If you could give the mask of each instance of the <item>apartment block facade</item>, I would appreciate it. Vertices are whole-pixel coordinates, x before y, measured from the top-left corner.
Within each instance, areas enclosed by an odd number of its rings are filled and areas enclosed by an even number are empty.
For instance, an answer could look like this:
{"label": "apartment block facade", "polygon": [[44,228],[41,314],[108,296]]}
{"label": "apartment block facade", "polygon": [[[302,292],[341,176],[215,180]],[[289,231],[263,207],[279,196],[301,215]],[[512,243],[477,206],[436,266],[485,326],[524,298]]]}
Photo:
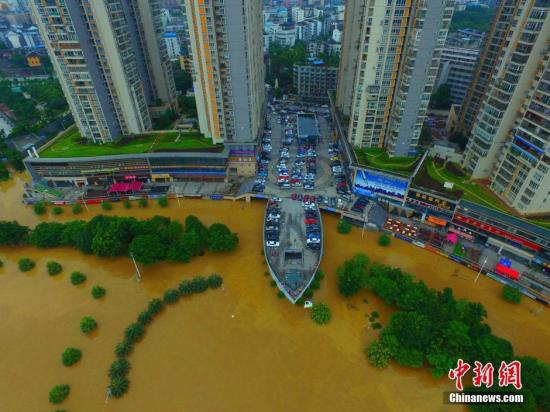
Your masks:
{"label": "apartment block facade", "polygon": [[293,65],[293,84],[296,94],[302,99],[320,101],[328,101],[328,92],[332,90],[336,90],[338,74],[338,68],[327,66],[321,61],[313,61],[309,64],[299,65]]}
{"label": "apartment block facade", "polygon": [[353,0],[346,3],[346,10],[336,104],[342,114],[349,122],[347,135],[351,145],[363,147],[386,147],[391,156],[405,156],[415,154],[429,101],[435,82],[441,56],[453,11],[454,0]]}
{"label": "apartment block facade", "polygon": [[446,44],[442,52],[435,91],[445,83],[449,88],[451,103],[460,106],[463,102],[466,95],[469,89],[478,64],[478,59],[482,42],[482,38],[476,38],[468,37],[464,34],[459,32],[448,37]]}
{"label": "apartment block facade", "polygon": [[484,40],[478,60],[477,66],[472,78],[472,82],[466,94],[460,111],[458,125],[460,130],[464,135],[469,136],[478,113],[483,99],[486,93],[495,68],[500,51],[504,48],[505,43],[517,10],[516,5],[518,0],[500,0],[497,6],[494,19],[490,29]]}
{"label": "apartment block facade", "polygon": [[514,16],[503,47],[499,53],[493,73],[477,114],[463,159],[463,165],[474,178],[490,178],[493,174],[503,150],[512,138],[512,131],[518,120],[518,115],[522,110],[536,77],[549,53],[548,44],[550,37],[550,18],[548,14],[550,3],[546,0],[532,0],[524,2],[516,7]]}
{"label": "apartment block facade", "polygon": [[262,9],[260,0],[185,0],[193,62],[194,86],[201,132],[210,137],[217,143],[240,145],[254,145],[263,127],[263,118],[265,97],[263,47]]}
{"label": "apartment block facade", "polygon": [[149,107],[161,102],[168,107],[176,107],[174,82],[162,34],[158,1],[133,0],[83,1],[73,0],[32,0],[30,4],[32,15],[45,41],[53,65],[80,132],[82,136],[97,143],[114,142],[118,137],[139,134],[151,129],[152,123]]}
{"label": "apartment block facade", "polygon": [[521,107],[521,113],[518,117],[507,141],[497,161],[497,165],[492,175],[491,189],[516,210],[523,214],[534,215],[550,213],[550,53],[547,51],[530,87],[527,97]]}

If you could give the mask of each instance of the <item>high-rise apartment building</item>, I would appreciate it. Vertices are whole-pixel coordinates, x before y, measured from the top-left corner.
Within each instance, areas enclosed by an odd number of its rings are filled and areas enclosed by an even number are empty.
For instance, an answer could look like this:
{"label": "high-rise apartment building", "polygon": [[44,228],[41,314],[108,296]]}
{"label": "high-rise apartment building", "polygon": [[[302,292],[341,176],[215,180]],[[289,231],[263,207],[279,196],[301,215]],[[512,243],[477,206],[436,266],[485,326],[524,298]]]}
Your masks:
{"label": "high-rise apartment building", "polygon": [[193,62],[193,80],[200,128],[202,133],[212,138],[215,143],[220,143],[240,145],[243,151],[253,146],[262,130],[265,95],[264,81],[265,75],[265,67],[263,57],[263,46],[262,9],[260,0],[209,0],[185,0]]}
{"label": "high-rise apartment building", "polygon": [[[527,97],[521,107],[521,113],[518,117],[505,145],[497,160],[497,165],[492,175],[491,189],[501,197],[507,203],[522,214],[541,214],[550,212],[550,53],[548,50],[538,69]],[[546,30],[550,30],[547,20]]]}
{"label": "high-rise apartment building", "polygon": [[458,128],[464,135],[469,136],[480,108],[481,102],[487,91],[490,80],[496,67],[497,59],[500,52],[503,48],[517,10],[516,5],[518,0],[499,0],[494,19],[490,29],[486,36],[479,55],[477,67],[473,75],[471,84],[465,96],[459,116]]}
{"label": "high-rise apartment building", "polygon": [[30,4],[33,17],[45,41],[49,54],[65,95],[81,134],[85,137],[99,143],[112,141],[121,136],[138,134],[151,129],[152,124],[149,106],[158,105],[175,105],[175,88],[170,64],[162,37],[158,0],[117,0],[95,1],[63,0],[32,0]]}
{"label": "high-rise apartment building", "polygon": [[295,64],[293,67],[293,85],[296,93],[301,99],[308,100],[324,101],[328,100],[328,92],[336,89],[338,73],[338,68],[325,65],[322,60],[313,59],[309,59],[307,64],[299,65]]}
{"label": "high-rise apartment building", "polygon": [[[550,3],[546,0],[529,0],[516,5],[509,30],[506,35],[503,47],[498,54],[494,69],[473,126],[463,159],[463,166],[476,178],[490,178],[498,165],[502,152],[513,138],[512,129],[517,126],[518,118],[532,93],[533,83],[538,82],[536,78],[549,55],[548,44],[550,40],[550,18],[548,14]],[[537,129],[539,137],[544,135],[544,130]]]}
{"label": "high-rise apartment building", "polygon": [[449,87],[450,99],[451,103],[460,106],[463,102],[465,96],[469,88],[478,63],[478,58],[483,38],[482,36],[469,36],[469,31],[462,30],[448,36],[446,43],[441,55],[441,60],[436,84],[434,92],[441,86],[445,84]]}
{"label": "high-rise apartment building", "polygon": [[336,104],[342,114],[349,120],[348,139],[352,145],[364,147],[386,147],[390,155],[405,156],[415,154],[422,126],[438,70],[441,52],[444,45],[453,11],[454,0],[351,0],[346,3],[346,10]]}

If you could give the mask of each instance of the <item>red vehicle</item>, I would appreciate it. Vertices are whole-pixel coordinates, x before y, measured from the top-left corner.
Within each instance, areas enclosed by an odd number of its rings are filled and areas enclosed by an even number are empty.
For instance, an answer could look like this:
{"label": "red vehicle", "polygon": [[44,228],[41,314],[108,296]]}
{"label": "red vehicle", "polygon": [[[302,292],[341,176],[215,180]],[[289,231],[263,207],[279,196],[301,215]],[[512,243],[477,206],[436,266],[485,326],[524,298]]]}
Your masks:
{"label": "red vehicle", "polygon": [[292,193],[291,195],[291,199],[294,200],[298,199],[297,198],[297,193]]}
{"label": "red vehicle", "polygon": [[303,202],[305,203],[309,201],[309,195],[304,195],[303,198]]}
{"label": "red vehicle", "polygon": [[304,221],[306,225],[316,224],[317,222],[317,220],[312,218],[306,218],[308,219],[304,219],[306,220]]}
{"label": "red vehicle", "polygon": [[496,265],[495,271],[500,275],[514,280],[518,280],[520,275],[518,271],[499,263],[499,264]]}
{"label": "red vehicle", "polygon": [[311,196],[310,199],[311,202],[314,203],[316,202],[316,197],[315,196]]}

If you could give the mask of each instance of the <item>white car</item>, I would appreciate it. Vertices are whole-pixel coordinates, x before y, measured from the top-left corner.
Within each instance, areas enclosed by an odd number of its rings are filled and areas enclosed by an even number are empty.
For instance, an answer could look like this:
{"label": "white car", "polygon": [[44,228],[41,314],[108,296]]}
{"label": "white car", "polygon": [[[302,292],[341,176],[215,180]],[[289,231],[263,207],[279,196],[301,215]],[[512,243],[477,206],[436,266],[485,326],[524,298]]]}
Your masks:
{"label": "white car", "polygon": [[268,240],[267,242],[266,240],[266,246],[271,247],[279,247],[280,244],[279,241],[272,240]]}

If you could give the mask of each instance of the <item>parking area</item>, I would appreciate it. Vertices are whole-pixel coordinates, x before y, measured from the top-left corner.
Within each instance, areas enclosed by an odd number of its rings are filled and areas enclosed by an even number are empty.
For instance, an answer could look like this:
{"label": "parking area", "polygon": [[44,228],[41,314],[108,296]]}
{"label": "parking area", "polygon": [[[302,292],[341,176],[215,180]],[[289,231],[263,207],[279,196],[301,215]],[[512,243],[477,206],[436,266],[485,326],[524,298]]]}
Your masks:
{"label": "parking area", "polygon": [[305,196],[312,198],[318,203],[337,207],[344,202],[338,202],[338,197],[350,195],[341,166],[337,148],[333,144],[331,140],[328,110],[315,106],[302,111],[295,107],[283,107],[269,113],[267,120],[267,129],[263,137],[257,176],[253,191],[258,192],[263,192],[267,195],[285,197],[293,197],[301,200]]}

